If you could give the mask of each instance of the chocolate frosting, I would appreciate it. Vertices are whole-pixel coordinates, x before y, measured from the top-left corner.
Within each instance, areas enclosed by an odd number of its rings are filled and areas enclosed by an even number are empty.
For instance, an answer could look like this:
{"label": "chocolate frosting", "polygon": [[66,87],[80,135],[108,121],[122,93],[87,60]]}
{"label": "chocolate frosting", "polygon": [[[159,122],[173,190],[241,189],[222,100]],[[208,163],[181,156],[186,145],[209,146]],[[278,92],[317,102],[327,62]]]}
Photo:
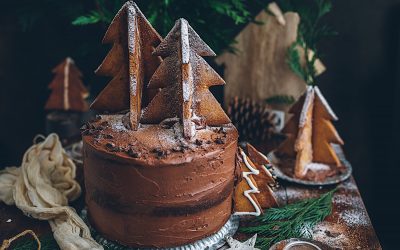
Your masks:
{"label": "chocolate frosting", "polygon": [[187,244],[217,232],[228,220],[232,212],[232,195],[234,182],[235,156],[237,145],[237,130],[230,124],[219,127],[207,127],[197,131],[196,136],[189,141],[182,137],[182,127],[178,121],[173,119],[156,125],[143,125],[136,131],[125,129],[123,116],[100,116],[96,121],[86,124],[83,132],[86,197],[86,202],[91,222],[98,231],[108,238],[130,247],[169,247]]}

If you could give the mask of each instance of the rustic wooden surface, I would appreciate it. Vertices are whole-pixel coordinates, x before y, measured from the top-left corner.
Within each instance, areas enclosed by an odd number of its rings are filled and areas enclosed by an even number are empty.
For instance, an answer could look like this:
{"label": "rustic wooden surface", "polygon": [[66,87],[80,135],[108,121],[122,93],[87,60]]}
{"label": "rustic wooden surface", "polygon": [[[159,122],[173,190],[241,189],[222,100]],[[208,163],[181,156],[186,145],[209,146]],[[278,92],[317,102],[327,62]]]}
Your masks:
{"label": "rustic wooden surface", "polygon": [[[382,249],[372,224],[370,220],[356,184],[353,176],[343,183],[339,184],[338,189],[335,193],[333,200],[333,211],[331,215],[326,218],[326,220],[316,226],[314,230],[313,239],[324,243],[335,249],[370,249],[368,250]],[[322,188],[316,187],[312,188],[299,185],[294,185],[289,183],[281,182],[282,187],[277,192],[278,196],[283,204],[291,203],[308,198],[317,197],[333,188],[334,186]]]}
{"label": "rustic wooden surface", "polygon": [[[371,249],[369,250],[381,249],[379,241],[367,213],[354,179],[350,179],[339,185],[339,190],[335,193],[333,201],[334,206],[332,214],[323,222],[316,226],[314,233],[314,239],[322,242],[332,247],[332,249]],[[13,236],[26,229],[33,229],[39,236],[52,233],[47,222],[32,219],[25,216],[17,209],[13,206],[8,206],[0,202],[0,240],[2,241]],[[283,205],[301,200],[307,198],[316,197],[324,193],[334,187],[320,188],[313,188],[281,182],[281,186],[277,191],[278,201]],[[73,203],[73,206],[79,211],[83,206],[83,197]]]}

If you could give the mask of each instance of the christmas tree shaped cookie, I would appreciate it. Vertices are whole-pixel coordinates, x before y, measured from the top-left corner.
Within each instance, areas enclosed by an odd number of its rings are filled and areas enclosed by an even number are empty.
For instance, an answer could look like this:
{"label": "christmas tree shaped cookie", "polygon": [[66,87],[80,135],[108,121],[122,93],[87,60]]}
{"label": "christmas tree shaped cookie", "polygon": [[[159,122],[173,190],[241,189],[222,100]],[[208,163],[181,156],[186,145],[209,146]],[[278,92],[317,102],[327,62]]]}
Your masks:
{"label": "christmas tree shaped cookie", "polygon": [[236,186],[234,196],[235,205],[234,206],[235,214],[240,215],[251,215],[258,216],[262,213],[262,209],[273,207],[278,205],[275,197],[271,188],[275,186],[276,182],[270,171],[266,168],[271,166],[266,157],[249,144],[247,144],[248,156],[240,147],[237,156],[237,164],[240,168],[242,178]]}
{"label": "christmas tree shaped cookie", "polygon": [[259,174],[253,177],[259,189],[260,193],[256,194],[256,197],[261,207],[264,209],[272,207],[276,207],[278,205],[272,189],[278,186],[277,185],[275,178],[270,171],[273,167],[267,157],[256,149],[250,144],[247,144],[247,154],[250,160],[250,164],[252,163],[255,168],[259,171]]}
{"label": "christmas tree shaped cookie", "polygon": [[160,58],[152,55],[154,48],[161,42],[161,38],[144,16],[135,3],[128,1],[120,10],[113,20],[106,33],[103,39],[103,43],[112,43],[113,47],[96,71],[100,75],[112,76],[113,78],[92,104],[90,108],[100,111],[116,112],[125,110],[129,110],[129,122],[131,129],[136,130],[139,126],[142,104],[146,104],[146,99],[151,99],[153,92],[145,88],[150,78],[161,62]]}
{"label": "christmas tree shaped cookie", "polygon": [[332,123],[338,119],[325,99],[317,86],[309,86],[306,92],[293,106],[290,111],[293,115],[286,125],[282,132],[287,134],[287,138],[276,151],[276,155],[284,159],[293,159],[293,174],[295,178],[317,180],[322,180],[329,176],[335,175],[341,170],[342,164],[332,145],[333,144],[343,145],[343,141],[338,134]]}
{"label": "christmas tree shaped cookie", "polygon": [[224,80],[215,72],[201,56],[215,56],[215,54],[209,47],[192,28],[185,19],[179,19],[164,40],[155,50],[154,55],[160,56],[164,59],[162,63],[151,78],[149,84],[148,88],[161,88],[161,90],[153,99],[148,106],[143,112],[142,123],[158,123],[167,118],[177,117],[181,119],[183,123],[184,136],[191,139],[195,133],[196,127],[201,127],[206,125],[213,126],[221,125],[230,123],[229,119],[208,88],[215,85],[221,85],[225,84]]}
{"label": "christmas tree shaped cookie", "polygon": [[88,106],[85,100],[89,94],[87,90],[83,84],[81,80],[82,74],[76,66],[73,60],[68,57],[63,62],[58,65],[53,69],[53,73],[56,75],[48,87],[52,91],[50,96],[45,106],[45,110],[71,111],[80,112],[84,112],[88,110]]}

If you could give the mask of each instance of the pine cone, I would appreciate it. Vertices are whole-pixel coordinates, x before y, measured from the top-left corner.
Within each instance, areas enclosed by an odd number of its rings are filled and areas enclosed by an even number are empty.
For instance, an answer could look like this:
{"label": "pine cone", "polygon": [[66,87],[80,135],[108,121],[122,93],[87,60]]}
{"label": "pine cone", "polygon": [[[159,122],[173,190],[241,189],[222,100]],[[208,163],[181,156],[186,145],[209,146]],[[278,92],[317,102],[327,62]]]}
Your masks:
{"label": "pine cone", "polygon": [[267,105],[250,99],[251,98],[244,98],[234,97],[229,104],[228,111],[228,115],[235,126],[238,130],[240,139],[242,141],[250,141],[255,142],[264,141],[270,139],[277,129],[274,122],[276,114],[272,113],[267,107]]}

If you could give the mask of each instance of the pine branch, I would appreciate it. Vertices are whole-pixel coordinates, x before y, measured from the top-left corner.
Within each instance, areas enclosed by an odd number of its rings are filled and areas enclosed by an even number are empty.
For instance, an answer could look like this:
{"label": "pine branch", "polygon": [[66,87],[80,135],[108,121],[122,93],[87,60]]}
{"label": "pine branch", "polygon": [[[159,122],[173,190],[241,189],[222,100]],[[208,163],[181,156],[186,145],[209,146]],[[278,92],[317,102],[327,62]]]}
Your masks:
{"label": "pine branch", "polygon": [[91,11],[90,14],[82,16],[77,17],[72,23],[74,25],[82,25],[95,24],[101,22],[102,20],[100,13],[95,11]]}
{"label": "pine branch", "polygon": [[[244,0],[212,0],[190,1],[167,0],[159,1],[160,0],[144,1],[138,0],[137,3],[150,22],[162,36],[165,36],[178,18],[183,17],[189,21],[192,27],[196,29],[203,38],[213,49],[217,54],[225,49],[232,50],[232,44],[237,27],[252,21],[252,14],[249,10],[250,3]],[[88,14],[81,15],[75,18],[72,22],[73,25],[88,25],[100,23],[107,25],[111,22],[112,18],[116,13],[123,3],[112,5],[108,2],[103,0],[95,0],[96,4],[96,8],[91,10]],[[255,5],[252,2],[251,6]],[[120,0],[115,2],[122,2]]]}
{"label": "pine branch", "polygon": [[301,63],[300,56],[298,49],[299,44],[296,42],[289,47],[287,54],[287,62],[292,71],[302,79],[306,81],[307,79],[307,75],[303,66]]}
{"label": "pine branch", "polygon": [[[297,41],[288,49],[288,63],[292,70],[303,79],[309,85],[315,85],[316,83],[315,79],[317,75],[317,73],[314,65],[317,58],[321,58],[318,48],[318,43],[323,39],[336,34],[330,27],[322,23],[323,19],[332,9],[332,4],[330,0],[283,0],[279,3],[284,11],[292,11],[297,12],[300,16],[300,25],[299,25]],[[298,51],[296,55],[295,47],[298,46],[303,47],[305,65],[301,67],[300,58]],[[310,58],[308,55],[308,51],[314,51],[314,56]]]}
{"label": "pine branch", "polygon": [[256,219],[255,223],[259,225],[241,228],[240,231],[250,234],[256,233],[260,236],[257,240],[257,246],[263,249],[267,249],[273,244],[284,239],[295,238],[311,238],[313,229],[316,224],[324,220],[332,211],[332,201],[333,195],[336,190],[336,188],[318,197],[305,200],[279,208],[271,208],[266,210],[264,214]]}
{"label": "pine branch", "polygon": [[290,105],[294,103],[295,102],[295,98],[293,96],[283,95],[275,95],[277,96],[273,96],[266,99],[265,102],[268,104],[283,104]]}

